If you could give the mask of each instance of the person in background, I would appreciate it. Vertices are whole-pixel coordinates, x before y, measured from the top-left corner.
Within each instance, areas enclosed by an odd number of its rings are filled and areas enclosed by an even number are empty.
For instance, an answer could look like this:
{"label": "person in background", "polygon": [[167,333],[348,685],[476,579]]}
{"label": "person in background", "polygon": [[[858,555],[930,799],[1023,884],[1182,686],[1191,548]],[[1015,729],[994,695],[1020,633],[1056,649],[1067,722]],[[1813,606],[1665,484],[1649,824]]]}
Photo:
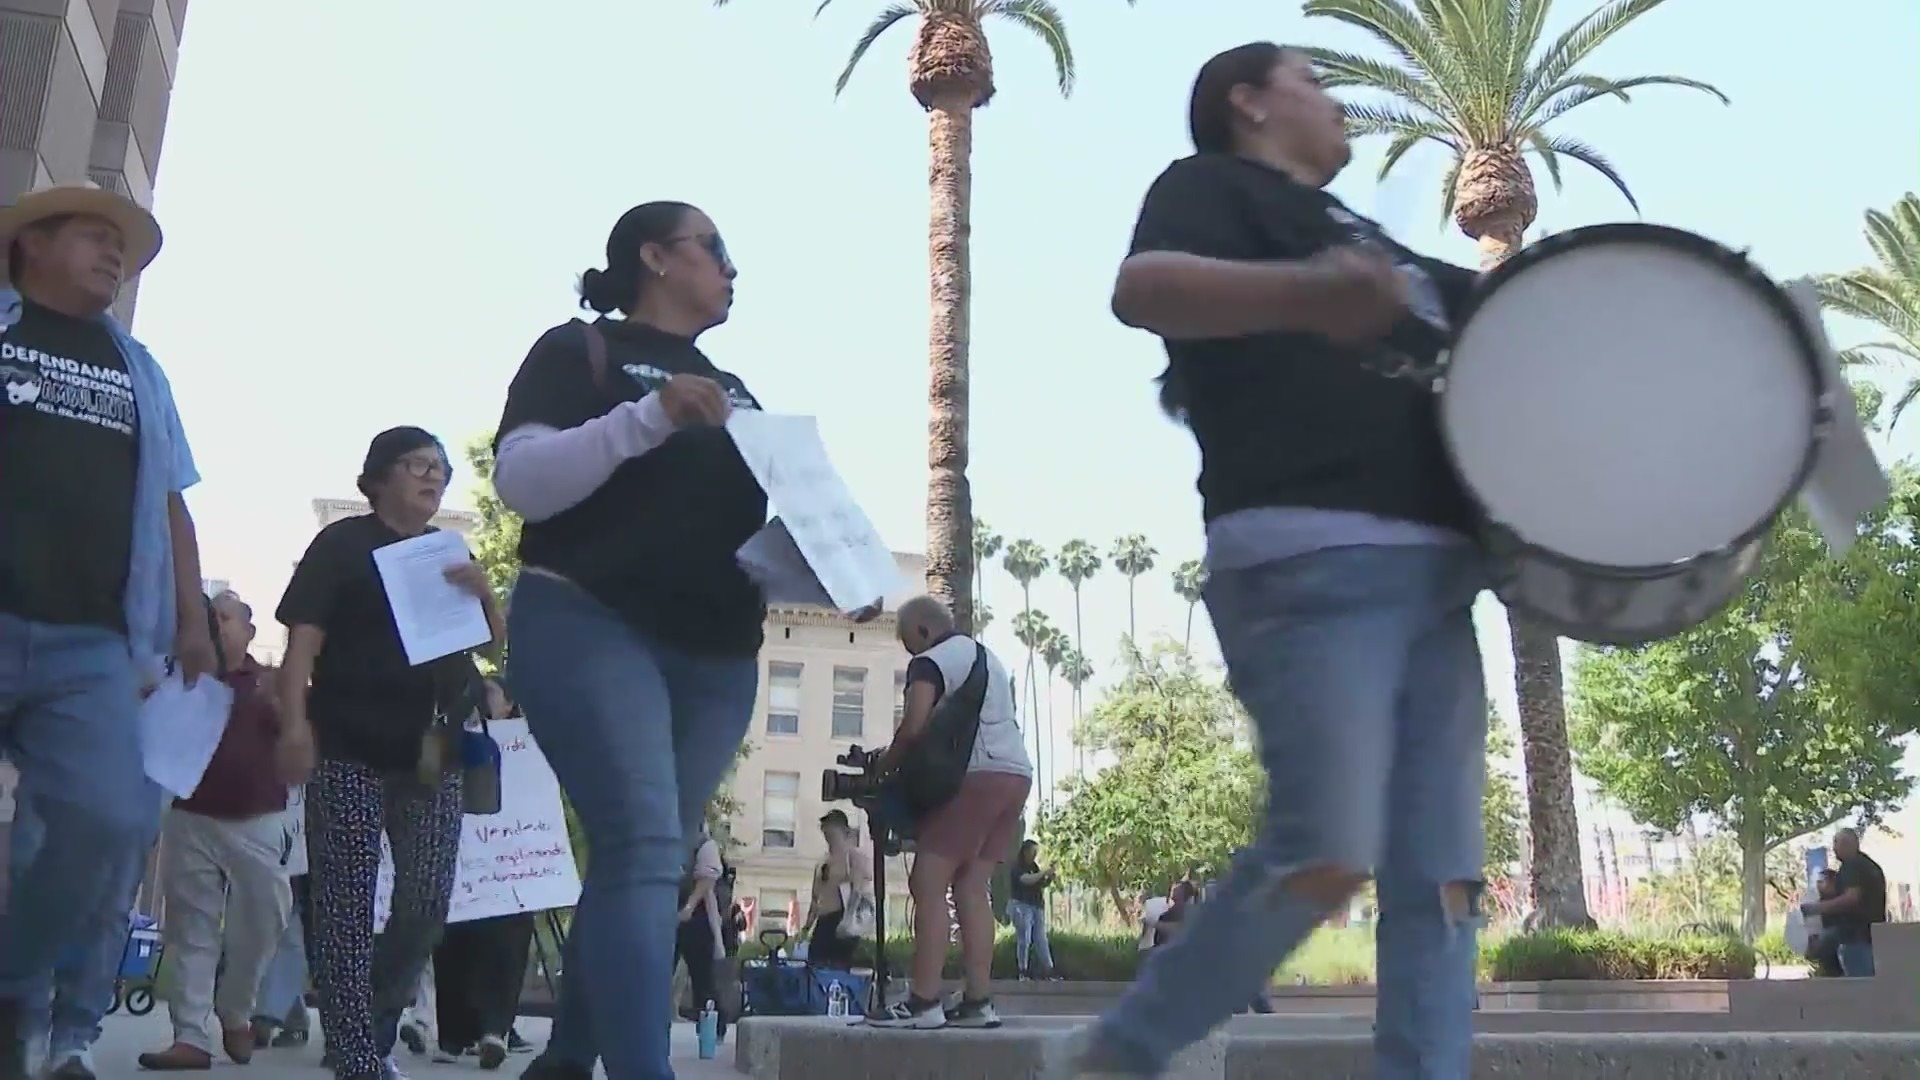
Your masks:
{"label": "person in background", "polygon": [[[436,988],[438,1033],[435,1062],[448,1063],[469,1055],[477,1058],[482,1070],[498,1070],[512,1050],[513,1026],[526,973],[536,917],[533,913],[518,913],[449,924],[435,950],[432,967]],[[486,685],[489,719],[504,720],[515,714],[512,704],[498,682],[488,679]]]}
{"label": "person in background", "polygon": [[[966,683],[978,657],[985,655],[986,679],[977,732],[965,777],[949,802],[925,815],[915,826],[915,856],[909,879],[915,918],[911,991],[868,1023],[893,1028],[997,1027],[1001,1024],[991,1000],[991,964],[996,930],[989,885],[998,867],[1014,849],[1033,776],[1007,668],[989,649],[959,632],[950,611],[936,598],[921,595],[903,603],[896,614],[899,639],[912,658],[907,667],[905,711],[894,740],[878,762],[881,775],[896,773],[916,740],[923,736],[941,699]],[[953,926],[958,926],[965,981],[961,1001],[950,1011],[942,1001],[941,978]],[[955,908],[951,919],[946,903],[950,893]]]}
{"label": "person in background", "polygon": [[221,678],[234,693],[228,722],[202,780],[190,798],[176,800],[166,816],[161,837],[160,881],[166,905],[161,940],[173,974],[165,988],[174,1036],[168,1048],[139,1055],[140,1067],[154,1071],[204,1070],[212,1066],[216,1037],[208,1022],[217,1019],[219,1046],[235,1063],[247,1064],[255,1048],[252,1026],[256,993],[287,926],[292,903],[286,870],[291,842],[284,821],[289,785],[302,782],[312,761],[300,753],[281,760],[282,734],[271,674],[247,653],[255,635],[252,608],[230,590],[207,603],[216,624],[224,669]]}
{"label": "person in background", "polygon": [[1156,931],[1159,918],[1171,905],[1171,885],[1168,890],[1162,893],[1144,895],[1141,904],[1141,929],[1137,947],[1139,952],[1147,952],[1153,949],[1157,940]]}
{"label": "person in background", "polygon": [[[681,885],[675,963],[685,962],[693,996],[692,1007],[696,1017],[710,1001],[719,1006],[718,965],[725,960],[724,935],[720,911],[731,905],[731,895],[719,895],[725,869],[719,847],[704,821],[699,828],[698,841]],[[727,1008],[718,1008],[718,1035],[723,1040],[727,1030]]]}
{"label": "person in background", "polygon": [[[410,1002],[444,924],[454,880],[463,814],[457,731],[483,700],[478,671],[464,650],[415,666],[406,654],[373,556],[377,549],[428,534],[451,476],[451,463],[438,439],[418,427],[382,431],[370,443],[358,484],[372,511],[322,528],[296,566],[276,614],[290,632],[280,681],[283,722],[320,760],[306,789],[307,839],[313,895],[316,974],[323,1032],[339,1080],[390,1080],[400,1074],[392,1056],[402,1012]],[[496,644],[504,638],[498,608],[482,567],[469,560],[445,568],[446,580],[479,600]],[[383,835],[390,846],[394,876],[389,916],[375,946],[375,908]]]}
{"label": "person in background", "polygon": [[289,880],[291,903],[288,923],[256,995],[256,1012],[251,1024],[255,1049],[303,1047],[310,1037],[311,1022],[305,1000],[310,971],[303,940],[306,902],[302,895],[307,883],[307,876],[303,874]]}
{"label": "person in background", "polygon": [[1843,828],[1834,834],[1832,846],[1840,864],[1834,881],[1835,895],[1829,899],[1814,901],[1802,905],[1802,914],[1821,916],[1824,936],[1831,935],[1840,967],[1846,977],[1871,977],[1876,973],[1871,926],[1887,921],[1887,890],[1884,872],[1877,862],[1861,850],[1859,836],[1853,828]]}
{"label": "person in background", "polygon": [[27,1080],[28,1044],[61,956],[92,946],[101,912],[125,903],[127,868],[143,858],[159,828],[160,801],[146,777],[137,734],[141,671],[170,656],[188,685],[215,671],[214,646],[205,620],[198,541],[183,493],[200,479],[166,377],[152,356],[109,313],[123,283],[151,263],[161,248],[161,231],[151,213],[122,196],[85,183],[35,190],[0,211],[0,386],[0,692],[0,751],[19,771],[15,813],[35,821],[31,845],[11,837],[8,901],[0,916],[0,1080]]}
{"label": "person in background", "polygon": [[[1808,937],[1805,955],[1813,964],[1813,974],[1818,977],[1839,977],[1844,974],[1840,961],[1837,935],[1828,930],[1817,913],[1805,913],[1803,916]],[[1830,900],[1838,895],[1838,872],[1831,868],[1820,871],[1815,883],[1816,898],[1821,901]]]}
{"label": "person in background", "polygon": [[1015,862],[1007,911],[1015,930],[1017,973],[1021,982],[1029,979],[1029,953],[1036,952],[1044,978],[1057,979],[1047,932],[1046,891],[1057,879],[1055,872],[1041,868],[1038,859],[1038,841],[1028,838],[1021,845]]}
{"label": "person in background", "polygon": [[1155,921],[1153,948],[1160,949],[1170,945],[1185,927],[1198,903],[1199,890],[1191,881],[1181,880],[1174,883],[1168,893],[1168,904]]}
{"label": "person in background", "polygon": [[853,966],[859,939],[839,934],[840,927],[845,914],[843,888],[856,895],[871,893],[872,887],[871,859],[863,858],[849,819],[843,811],[835,809],[822,816],[819,824],[827,845],[827,853],[815,874],[807,920],[802,929],[808,940],[807,960],[815,967],[846,971]]}

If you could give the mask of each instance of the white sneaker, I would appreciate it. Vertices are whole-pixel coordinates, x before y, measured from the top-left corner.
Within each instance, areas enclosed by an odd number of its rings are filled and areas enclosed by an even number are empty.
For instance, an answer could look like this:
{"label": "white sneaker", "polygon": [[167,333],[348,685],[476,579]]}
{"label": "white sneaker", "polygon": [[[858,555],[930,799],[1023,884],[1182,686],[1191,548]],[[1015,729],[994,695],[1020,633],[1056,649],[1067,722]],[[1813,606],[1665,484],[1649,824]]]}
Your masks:
{"label": "white sneaker", "polygon": [[1038,1080],[1145,1080],[1144,1074],[1104,1070],[1091,1060],[1094,1052],[1095,1026],[1089,1025],[1068,1033],[1048,1036],[1043,1046]]}
{"label": "white sneaker", "polygon": [[83,1048],[48,1058],[41,1074],[49,1080],[98,1080],[90,1049]]}
{"label": "white sneaker", "polygon": [[457,1063],[465,1051],[454,1051],[442,1046],[436,1045],[431,1060],[437,1064],[450,1064]]}
{"label": "white sneaker", "polygon": [[434,1042],[430,1026],[417,1018],[410,1009],[403,1012],[397,1031],[398,1040],[413,1054],[422,1055],[426,1053],[430,1044]]}
{"label": "white sneaker", "polygon": [[885,1028],[928,1030],[943,1028],[947,1022],[944,1006],[938,1002],[917,1007],[910,998],[888,1005],[879,1016],[869,1018],[867,1024],[874,1027]]}

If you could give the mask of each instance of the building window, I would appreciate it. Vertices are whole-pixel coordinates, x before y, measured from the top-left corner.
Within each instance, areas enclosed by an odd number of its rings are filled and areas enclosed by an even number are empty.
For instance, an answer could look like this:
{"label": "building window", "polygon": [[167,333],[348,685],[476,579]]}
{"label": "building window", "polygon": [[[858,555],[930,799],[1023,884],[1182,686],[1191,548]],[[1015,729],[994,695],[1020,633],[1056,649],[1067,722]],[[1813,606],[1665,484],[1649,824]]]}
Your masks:
{"label": "building window", "polygon": [[835,667],[833,675],[832,737],[836,739],[858,739],[864,736],[864,724],[866,669]]}
{"label": "building window", "polygon": [[760,892],[758,912],[756,917],[760,930],[771,929],[791,932],[793,928],[788,926],[788,918],[791,907],[797,900],[797,894],[792,890],[767,889]]}
{"label": "building window", "polygon": [[894,689],[893,720],[896,731],[904,720],[905,706],[905,697],[907,676],[905,670],[894,672]]}
{"label": "building window", "polygon": [[766,730],[769,735],[798,735],[800,731],[802,665],[798,663],[771,661],[768,670],[768,709]]}
{"label": "building window", "polygon": [[762,819],[762,848],[790,849],[795,848],[800,774],[788,772],[767,772],[764,777]]}

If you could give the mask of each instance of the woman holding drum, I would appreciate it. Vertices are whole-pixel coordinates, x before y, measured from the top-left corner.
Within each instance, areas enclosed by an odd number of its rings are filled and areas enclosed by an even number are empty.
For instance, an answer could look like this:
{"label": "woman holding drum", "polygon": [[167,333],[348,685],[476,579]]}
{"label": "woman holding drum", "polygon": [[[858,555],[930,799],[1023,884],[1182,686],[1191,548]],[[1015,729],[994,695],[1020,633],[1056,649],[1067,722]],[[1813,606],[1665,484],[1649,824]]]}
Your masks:
{"label": "woman holding drum", "polygon": [[1257,839],[1173,943],[1156,951],[1116,1009],[1055,1054],[1054,1076],[1153,1075],[1261,991],[1282,959],[1371,877],[1379,891],[1377,1073],[1381,1080],[1463,1080],[1468,1075],[1483,845],[1480,820],[1487,700],[1469,605],[1485,583],[1471,506],[1443,447],[1431,390],[1420,381],[1382,376],[1432,359],[1476,275],[1411,253],[1323,190],[1350,158],[1340,105],[1321,89],[1306,55],[1262,42],[1226,51],[1204,65],[1193,91],[1190,126],[1198,154],[1172,164],[1148,191],[1113,297],[1117,317],[1166,341],[1162,403],[1193,430],[1199,447],[1211,579],[1205,594],[1234,690],[1259,728],[1270,799]]}

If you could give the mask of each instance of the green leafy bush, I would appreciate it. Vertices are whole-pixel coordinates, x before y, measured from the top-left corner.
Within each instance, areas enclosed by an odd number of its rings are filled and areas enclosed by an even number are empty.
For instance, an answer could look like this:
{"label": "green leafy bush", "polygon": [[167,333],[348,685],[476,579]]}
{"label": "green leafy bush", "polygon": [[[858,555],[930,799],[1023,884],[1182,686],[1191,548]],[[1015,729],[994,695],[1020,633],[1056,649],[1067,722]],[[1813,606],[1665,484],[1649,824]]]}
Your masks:
{"label": "green leafy bush", "polygon": [[1554,930],[1482,942],[1482,977],[1498,982],[1569,980],[1752,979],[1758,958],[1755,950],[1737,939],[1723,936],[1636,937],[1610,931]]}

